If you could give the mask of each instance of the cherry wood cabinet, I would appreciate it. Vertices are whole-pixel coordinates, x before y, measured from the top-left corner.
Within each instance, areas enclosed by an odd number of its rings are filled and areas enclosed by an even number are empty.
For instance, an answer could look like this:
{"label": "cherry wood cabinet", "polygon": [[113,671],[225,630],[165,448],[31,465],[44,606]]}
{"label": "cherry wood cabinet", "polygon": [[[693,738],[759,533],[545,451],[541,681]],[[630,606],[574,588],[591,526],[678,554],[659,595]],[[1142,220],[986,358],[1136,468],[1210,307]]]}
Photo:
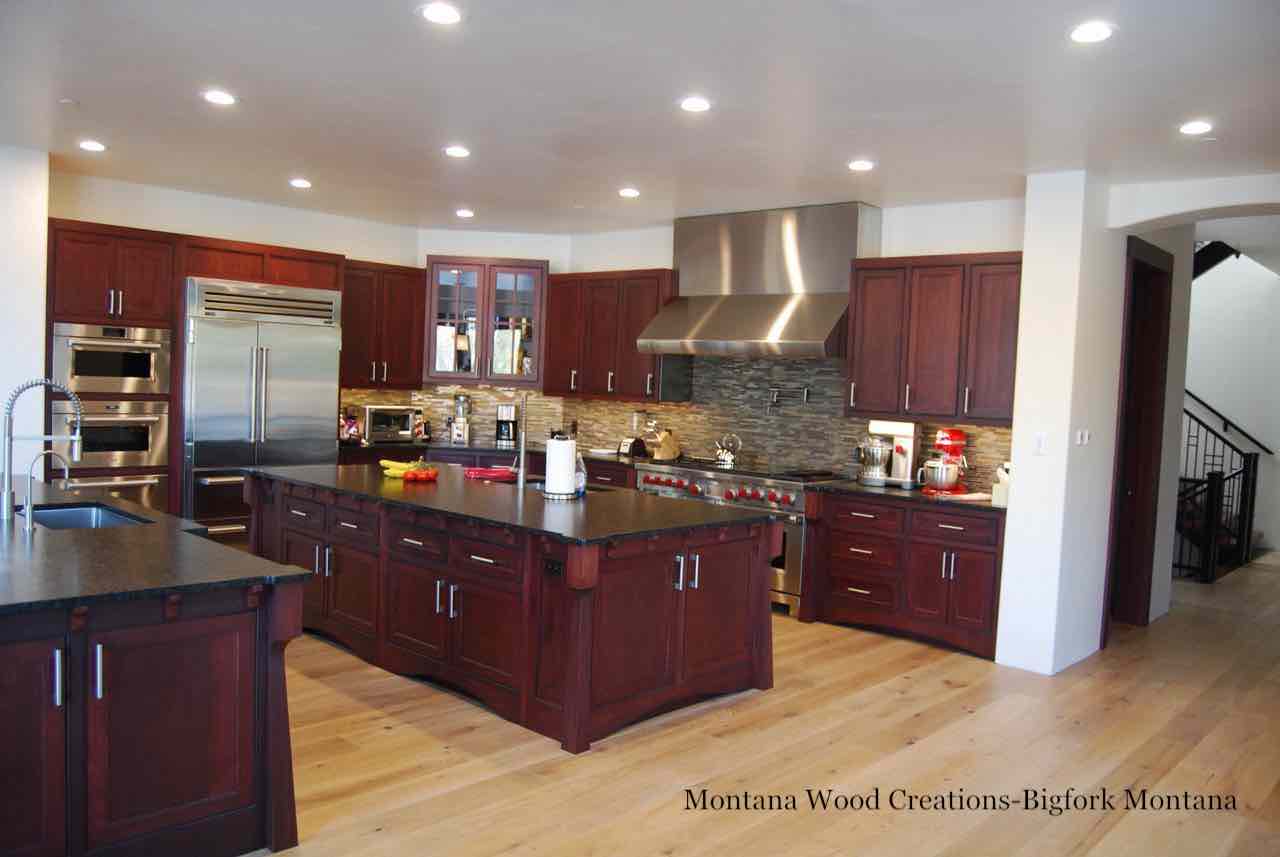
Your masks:
{"label": "cherry wood cabinet", "polygon": [[854,416],[911,419],[944,418],[984,424],[1007,425],[1012,421],[1021,261],[1021,253],[991,253],[854,260],[851,276],[847,413]]}
{"label": "cherry wood cabinet", "polygon": [[1003,510],[975,505],[947,504],[927,499],[869,499],[858,494],[825,493],[818,496],[818,523],[813,529],[812,578],[806,577],[805,590],[816,604],[802,604],[801,617],[811,616],[828,621],[891,629],[946,643],[989,658],[994,656],[1004,518]]}
{"label": "cherry wood cabinet", "polygon": [[0,753],[0,783],[21,784],[21,788],[6,789],[0,805],[0,854],[16,857],[62,857],[66,852],[66,822],[67,712],[65,679],[68,663],[66,641],[60,638],[0,644],[0,735],[4,735],[5,752]]}
{"label": "cherry wood cabinet", "polygon": [[386,564],[384,580],[386,586],[384,624],[387,644],[404,649],[415,655],[442,662],[447,658],[450,629],[446,607],[447,602],[448,572],[446,568],[438,568],[433,565],[390,559]]}
{"label": "cherry wood cabinet", "polygon": [[[681,619],[679,609],[684,584],[679,581],[677,567],[683,556],[676,541],[674,550],[617,557],[603,563],[595,596],[593,621],[594,637],[591,659],[591,705],[608,706],[638,697],[662,692],[673,686],[677,679],[677,658]],[[665,564],[668,574],[654,573],[654,564]]]}
{"label": "cherry wood cabinet", "polygon": [[283,531],[279,558],[281,562],[311,570],[313,574],[304,585],[303,594],[303,620],[306,625],[313,626],[322,620],[327,611],[325,579],[323,572],[324,544],[320,538],[291,529],[287,529]]}
{"label": "cherry wood cabinet", "polygon": [[665,294],[669,294],[670,288],[666,281],[671,278],[664,273],[647,273],[629,276],[620,280],[619,293],[617,371],[614,388],[622,398],[648,398],[654,395],[656,382],[657,356],[641,352],[636,347],[637,340],[647,326],[658,315]]}
{"label": "cherry wood cabinet", "polygon": [[751,631],[751,597],[750,578],[741,572],[751,563],[752,543],[746,540],[692,545],[685,556],[686,576],[684,595],[682,676],[689,677],[712,672],[735,663],[749,646]]}
{"label": "cherry wood cabinet", "polygon": [[183,276],[214,277],[307,288],[336,290],[340,288],[345,260],[341,255],[199,236],[184,236],[180,242]]}
{"label": "cherry wood cabinet", "polygon": [[428,257],[429,289],[427,298],[424,367],[423,377],[427,383],[490,383],[505,386],[538,387],[542,382],[545,353],[544,319],[548,265],[547,261],[436,256]]}
{"label": "cherry wood cabinet", "polygon": [[91,324],[167,327],[172,325],[175,266],[175,237],[161,233],[52,220],[50,226],[49,278],[51,321]]}
{"label": "cherry wood cabinet", "polygon": [[455,665],[472,676],[512,689],[517,687],[520,655],[523,609],[520,593],[455,574],[449,581],[446,616],[451,620],[450,658]]}
{"label": "cherry wood cabinet", "polygon": [[99,632],[88,637],[95,668],[82,685],[88,699],[88,845],[93,849],[222,812],[248,807],[254,800],[256,682],[255,677],[256,616],[244,614],[181,621],[162,625]]}
{"label": "cherry wood cabinet", "polygon": [[349,388],[390,389],[419,389],[422,384],[422,367],[426,298],[426,274],[424,270],[364,262],[348,261],[345,267],[342,292],[342,351],[340,363],[340,385]]}
{"label": "cherry wood cabinet", "polygon": [[593,283],[584,290],[583,307],[585,318],[582,340],[582,360],[581,383],[582,392],[593,395],[612,394],[617,392],[616,385],[618,360],[620,287],[618,281],[600,281]]}
{"label": "cherry wood cabinet", "polygon": [[544,372],[543,393],[553,396],[567,396],[581,391],[584,338],[582,334],[584,314],[583,303],[584,284],[582,280],[570,276],[554,275],[549,278],[547,290],[547,345]]}
{"label": "cherry wood cabinet", "polygon": [[341,544],[328,545],[327,564],[325,568],[327,595],[327,614],[331,622],[344,625],[351,633],[371,638],[375,636],[379,574],[378,555]]}

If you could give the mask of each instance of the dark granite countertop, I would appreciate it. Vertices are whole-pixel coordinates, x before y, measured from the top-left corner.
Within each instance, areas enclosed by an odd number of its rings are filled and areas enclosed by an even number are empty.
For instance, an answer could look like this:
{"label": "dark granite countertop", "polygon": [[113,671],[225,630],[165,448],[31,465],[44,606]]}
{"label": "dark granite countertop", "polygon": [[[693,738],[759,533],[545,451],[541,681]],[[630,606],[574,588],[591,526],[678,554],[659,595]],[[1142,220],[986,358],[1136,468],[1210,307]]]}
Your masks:
{"label": "dark granite countertop", "polygon": [[981,511],[998,513],[1003,515],[1006,511],[1003,507],[993,506],[989,500],[964,500],[945,495],[928,495],[919,490],[909,490],[896,487],[876,487],[864,485],[855,480],[840,480],[838,481],[817,483],[806,486],[806,490],[810,490],[823,493],[864,495],[873,498],[883,498],[908,501],[931,506],[943,506],[970,511]]}
{"label": "dark granite countertop", "polygon": [[465,479],[461,465],[440,464],[438,482],[408,482],[384,477],[377,465],[264,467],[252,469],[268,478],[329,489],[392,504],[456,515],[542,534],[578,544],[599,543],[616,539],[713,526],[768,521],[773,516],[766,510],[757,511],[727,507],[701,501],[666,498],[627,489],[603,488],[589,491],[586,497],[570,501],[547,500],[535,488],[527,488],[522,495],[515,484],[489,483]]}
{"label": "dark granite countertop", "polygon": [[12,525],[0,525],[0,615],[42,609],[60,609],[101,600],[149,597],[178,592],[266,584],[309,577],[311,572],[278,564],[204,538],[201,524],[167,515],[93,490],[82,490],[70,494],[50,485],[36,484],[37,504],[73,505],[97,502],[151,522],[105,529],[47,529],[37,525],[32,535],[26,532],[23,518],[17,515]]}
{"label": "dark granite countertop", "polygon": [[[426,443],[418,442],[410,443],[380,442],[368,444],[362,443],[340,442],[340,448],[361,449],[385,449],[392,450],[415,449],[452,450],[471,453],[500,453],[518,455],[518,449],[497,446],[494,442],[474,442],[466,446],[452,444],[442,441],[431,441]],[[583,446],[578,449],[584,459],[615,463],[632,468],[639,459],[613,453],[601,453],[593,452]],[[527,452],[545,453],[545,443],[530,441],[527,445]]]}

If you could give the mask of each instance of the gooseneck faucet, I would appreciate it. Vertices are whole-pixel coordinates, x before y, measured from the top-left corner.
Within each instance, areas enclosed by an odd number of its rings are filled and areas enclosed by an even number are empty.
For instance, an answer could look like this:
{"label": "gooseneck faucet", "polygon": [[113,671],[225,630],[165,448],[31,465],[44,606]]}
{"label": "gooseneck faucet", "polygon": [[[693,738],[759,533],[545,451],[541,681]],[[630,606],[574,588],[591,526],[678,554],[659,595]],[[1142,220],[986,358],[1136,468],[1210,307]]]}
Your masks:
{"label": "gooseneck faucet", "polygon": [[[0,523],[13,522],[15,511],[13,484],[13,445],[15,440],[37,440],[41,441],[70,440],[71,461],[80,462],[82,453],[82,441],[81,430],[83,419],[82,402],[76,394],[62,384],[46,379],[32,379],[20,385],[10,393],[5,405],[3,429],[3,462],[0,477],[3,482],[3,490],[0,499]],[[15,437],[13,413],[16,403],[22,394],[28,390],[42,386],[61,392],[68,396],[75,408],[75,429],[73,435],[34,435]]]}
{"label": "gooseneck faucet", "polygon": [[28,533],[33,532],[35,515],[33,487],[35,466],[45,457],[51,457],[60,462],[63,468],[64,487],[70,478],[70,471],[68,462],[61,454],[53,450],[44,450],[36,455],[31,462],[27,475],[25,507],[26,529]]}

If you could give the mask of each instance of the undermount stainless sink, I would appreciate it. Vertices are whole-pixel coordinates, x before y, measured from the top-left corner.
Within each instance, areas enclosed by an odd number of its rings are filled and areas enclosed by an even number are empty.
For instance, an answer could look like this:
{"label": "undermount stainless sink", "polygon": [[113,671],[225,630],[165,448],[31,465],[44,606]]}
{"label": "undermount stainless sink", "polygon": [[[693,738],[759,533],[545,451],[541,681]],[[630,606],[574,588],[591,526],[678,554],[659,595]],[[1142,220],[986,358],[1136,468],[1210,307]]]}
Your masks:
{"label": "undermount stainless sink", "polygon": [[[34,523],[48,529],[93,529],[129,526],[151,523],[151,521],[106,506],[95,504],[83,504],[79,505],[55,505],[35,506],[34,511]],[[27,509],[23,508],[17,514],[25,517]]]}

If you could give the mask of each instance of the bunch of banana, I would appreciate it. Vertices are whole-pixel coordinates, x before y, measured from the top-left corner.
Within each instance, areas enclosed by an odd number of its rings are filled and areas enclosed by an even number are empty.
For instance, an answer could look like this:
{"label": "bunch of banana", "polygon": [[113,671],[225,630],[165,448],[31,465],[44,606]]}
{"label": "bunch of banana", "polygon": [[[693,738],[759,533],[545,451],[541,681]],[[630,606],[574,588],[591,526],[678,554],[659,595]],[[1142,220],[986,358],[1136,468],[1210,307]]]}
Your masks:
{"label": "bunch of banana", "polygon": [[402,462],[383,459],[379,461],[385,477],[393,479],[403,479],[411,481],[433,480],[437,475],[438,471],[421,459],[411,462]]}

